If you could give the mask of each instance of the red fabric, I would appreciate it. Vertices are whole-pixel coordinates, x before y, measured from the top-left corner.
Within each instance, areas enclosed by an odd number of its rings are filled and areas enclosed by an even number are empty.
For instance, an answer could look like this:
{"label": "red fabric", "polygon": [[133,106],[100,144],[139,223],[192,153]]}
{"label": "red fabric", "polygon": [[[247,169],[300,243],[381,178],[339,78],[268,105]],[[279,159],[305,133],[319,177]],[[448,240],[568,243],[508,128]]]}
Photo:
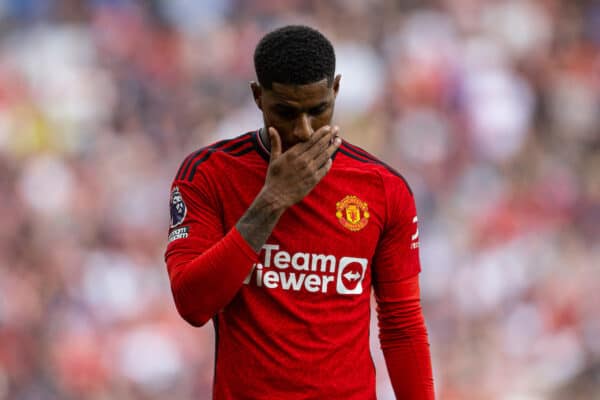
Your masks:
{"label": "red fabric", "polygon": [[434,400],[434,394],[433,377],[427,332],[420,303],[420,295],[418,275],[410,278],[384,286],[380,291],[386,293],[380,297],[376,295],[378,306],[378,313],[381,347],[383,352],[393,388],[397,399],[410,400]]}
{"label": "red fabric", "polygon": [[[376,291],[385,328],[398,322],[394,301],[405,296],[394,283],[419,274],[418,239],[414,199],[402,178],[368,154],[345,143],[337,154],[330,172],[303,200],[285,212],[257,257],[234,228],[264,184],[269,155],[260,147],[256,133],[250,133],[194,153],[183,163],[172,186],[173,192],[180,194],[185,206],[170,232],[170,241],[165,254],[177,309],[188,322],[198,326],[213,318],[217,337],[214,399],[222,400],[246,398],[375,400],[375,373],[369,349],[370,301],[372,286]],[[413,359],[398,352],[402,342],[385,350],[391,363],[395,388],[401,371],[412,367]],[[384,343],[396,343],[394,335],[383,334]]]}
{"label": "red fabric", "polygon": [[[203,253],[197,256],[192,252],[181,251],[172,253],[168,259],[167,264],[173,295],[178,311],[186,321],[195,326],[201,326],[209,320],[219,311],[228,304],[240,288],[244,279],[250,271],[250,267],[259,257],[242,237],[236,229],[232,228],[226,236]],[[201,296],[200,293],[211,293],[211,296]]]}

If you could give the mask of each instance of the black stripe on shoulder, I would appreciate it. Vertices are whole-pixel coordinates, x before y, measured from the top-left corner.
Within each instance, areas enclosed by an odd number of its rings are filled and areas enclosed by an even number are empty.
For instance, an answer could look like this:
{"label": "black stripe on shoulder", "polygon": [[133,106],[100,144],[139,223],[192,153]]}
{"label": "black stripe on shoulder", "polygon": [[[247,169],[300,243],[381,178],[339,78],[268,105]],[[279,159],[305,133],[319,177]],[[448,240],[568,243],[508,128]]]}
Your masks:
{"label": "black stripe on shoulder", "polygon": [[210,148],[217,148],[226,144],[233,139],[225,139],[206,147],[204,147],[188,155],[182,163],[177,173],[176,178],[178,180],[182,179],[186,175],[190,165],[195,158],[199,155],[206,150]]}
{"label": "black stripe on shoulder", "polygon": [[372,164],[375,162],[372,160],[363,158],[363,157],[356,154],[350,152],[341,146],[338,150],[338,152],[358,161],[366,163]]}
{"label": "black stripe on shoulder", "polygon": [[214,149],[226,148],[228,146],[233,145],[241,141],[247,140],[248,134],[245,134],[238,137],[230,139],[225,139],[205,147],[199,149],[190,154],[185,158],[177,172],[176,176],[176,180],[183,180],[188,174],[189,169],[197,158],[202,156],[208,151]]}
{"label": "black stripe on shoulder", "polygon": [[250,135],[247,132],[246,134],[239,136],[235,138],[225,139],[217,142],[208,146],[202,148],[190,154],[184,161],[181,165],[176,175],[176,179],[184,179],[188,172],[190,167],[196,158],[205,152],[210,150],[224,148],[228,147],[230,145],[234,145],[240,141],[246,141]]}
{"label": "black stripe on shoulder", "polygon": [[[196,160],[191,169],[187,178],[188,181],[193,181],[196,172],[198,167],[211,156],[214,152],[221,151],[225,152],[230,153],[249,143],[253,141],[253,139],[251,136],[247,136],[246,138],[240,141],[236,141],[234,144],[229,143],[223,146],[213,148],[209,148],[205,151],[203,155]],[[250,146],[250,149],[253,149],[253,146]]]}
{"label": "black stripe on shoulder", "polygon": [[381,161],[361,148],[351,144],[348,142],[343,142],[342,145],[343,146],[347,149],[370,160],[377,162],[381,162]]}
{"label": "black stripe on shoulder", "polygon": [[398,172],[387,164],[376,158],[365,151],[357,147],[346,142],[344,142],[339,150],[344,154],[349,157],[359,161],[367,163],[381,166],[388,170],[388,171],[402,180],[406,186],[412,197],[413,193],[412,190],[406,179]]}
{"label": "black stripe on shoulder", "polygon": [[229,153],[231,156],[238,157],[242,156],[255,150],[254,145],[253,145],[234,153]]}

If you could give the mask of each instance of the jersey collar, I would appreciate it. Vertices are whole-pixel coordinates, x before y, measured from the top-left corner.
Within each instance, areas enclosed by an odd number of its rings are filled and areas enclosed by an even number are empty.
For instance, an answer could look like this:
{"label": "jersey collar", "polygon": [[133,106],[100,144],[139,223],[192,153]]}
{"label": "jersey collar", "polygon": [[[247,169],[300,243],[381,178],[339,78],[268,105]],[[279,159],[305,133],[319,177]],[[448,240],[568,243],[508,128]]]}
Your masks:
{"label": "jersey collar", "polygon": [[265,128],[261,128],[254,132],[255,140],[255,144],[256,150],[263,159],[268,162],[270,161],[270,151],[263,142],[261,135],[261,131]]}

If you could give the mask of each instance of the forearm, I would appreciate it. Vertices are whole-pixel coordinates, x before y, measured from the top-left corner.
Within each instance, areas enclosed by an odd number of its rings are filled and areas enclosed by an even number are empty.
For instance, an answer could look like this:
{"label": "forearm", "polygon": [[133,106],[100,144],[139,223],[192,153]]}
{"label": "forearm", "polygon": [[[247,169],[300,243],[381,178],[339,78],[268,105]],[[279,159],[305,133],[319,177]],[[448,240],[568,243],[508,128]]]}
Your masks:
{"label": "forearm", "polygon": [[404,280],[382,284],[378,284],[378,312],[381,347],[383,351],[391,382],[397,399],[414,400],[434,400],[434,391],[430,352],[427,332],[420,302],[420,292],[418,282],[418,275]]}
{"label": "forearm", "polygon": [[259,255],[246,243],[244,239],[236,229],[232,229],[225,237],[205,251],[198,255],[194,255],[190,249],[171,252],[167,258],[167,265],[175,303],[180,314],[186,321],[195,326],[200,326],[205,323],[230,302],[242,285],[244,280],[251,270]]}
{"label": "forearm", "polygon": [[258,195],[246,212],[240,219],[236,225],[237,230],[250,246],[258,253],[267,240],[285,209],[281,201],[274,196],[267,190],[263,189]]}
{"label": "forearm", "polygon": [[271,233],[283,211],[277,207],[275,199],[269,199],[269,194],[262,191],[238,222],[235,229],[231,230],[226,236],[201,254],[196,255],[196,249],[183,250],[170,254],[167,260],[173,294],[178,311],[186,321],[195,326],[201,326],[230,302],[236,294],[251,271],[261,248]]}
{"label": "forearm", "polygon": [[430,353],[427,333],[422,314],[420,305],[418,301],[400,303],[380,305],[380,308],[392,308],[382,312],[389,315],[386,320],[380,320],[380,340],[391,382],[397,399],[416,400],[434,400],[434,392]]}

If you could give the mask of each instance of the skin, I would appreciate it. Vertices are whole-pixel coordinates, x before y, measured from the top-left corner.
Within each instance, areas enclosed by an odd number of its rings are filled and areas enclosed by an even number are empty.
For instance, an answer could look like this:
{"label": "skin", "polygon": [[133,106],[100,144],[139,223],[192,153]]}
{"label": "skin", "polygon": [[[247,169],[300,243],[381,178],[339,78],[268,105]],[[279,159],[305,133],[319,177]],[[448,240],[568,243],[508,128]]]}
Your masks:
{"label": "skin", "polygon": [[252,92],[258,108],[262,111],[265,129],[261,130],[261,139],[270,149],[271,155],[264,185],[252,204],[235,226],[242,236],[256,252],[260,251],[283,213],[291,206],[301,201],[323,178],[330,170],[332,163],[331,157],[340,145],[342,140],[338,137],[338,127],[330,127],[341,76],[337,75],[329,86],[327,79],[304,85],[290,85],[274,83],[271,89],[262,88],[256,81],[251,83]]}

